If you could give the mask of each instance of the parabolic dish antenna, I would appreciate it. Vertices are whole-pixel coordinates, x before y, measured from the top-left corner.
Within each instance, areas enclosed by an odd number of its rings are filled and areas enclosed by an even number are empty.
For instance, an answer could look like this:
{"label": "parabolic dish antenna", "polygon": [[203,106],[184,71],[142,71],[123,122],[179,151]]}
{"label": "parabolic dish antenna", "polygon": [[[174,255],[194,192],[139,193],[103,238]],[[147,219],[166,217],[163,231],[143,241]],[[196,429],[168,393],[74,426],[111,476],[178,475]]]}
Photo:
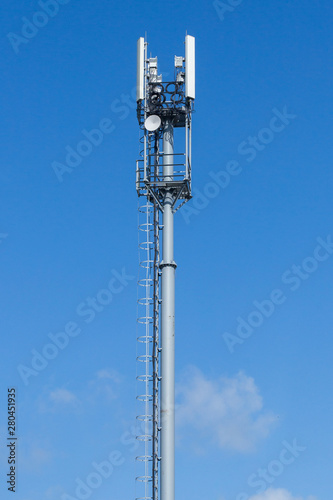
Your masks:
{"label": "parabolic dish antenna", "polygon": [[144,125],[146,129],[147,130],[151,132],[156,131],[161,125],[161,118],[157,115],[151,115],[145,120],[145,124]]}

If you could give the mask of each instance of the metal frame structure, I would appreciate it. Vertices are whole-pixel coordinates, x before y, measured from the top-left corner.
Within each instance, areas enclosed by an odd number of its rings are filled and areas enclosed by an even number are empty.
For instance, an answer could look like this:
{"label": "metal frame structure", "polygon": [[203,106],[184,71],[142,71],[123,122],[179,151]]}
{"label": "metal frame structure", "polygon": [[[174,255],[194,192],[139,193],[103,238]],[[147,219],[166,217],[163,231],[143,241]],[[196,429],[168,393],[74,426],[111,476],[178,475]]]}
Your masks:
{"label": "metal frame structure", "polygon": [[[175,72],[173,81],[164,82],[158,71],[158,58],[148,58],[148,44],[143,38],[139,38],[137,48],[138,57],[137,78],[137,115],[142,135],[140,139],[141,149],[136,168],[136,187],[139,198],[139,245],[140,261],[138,285],[138,323],[141,330],[138,335],[137,372],[138,385],[144,388],[137,397],[139,408],[137,419],[141,429],[136,438],[142,443],[143,451],[136,459],[141,468],[136,478],[140,489],[136,500],[174,500],[175,496],[175,276],[176,264],[174,260],[174,215],[191,197],[191,177],[192,117],[195,95],[195,38],[187,35],[185,41],[185,58],[175,56]],[[183,130],[185,134],[183,152],[175,153],[174,142]],[[160,232],[162,232],[162,260],[160,260]]]}

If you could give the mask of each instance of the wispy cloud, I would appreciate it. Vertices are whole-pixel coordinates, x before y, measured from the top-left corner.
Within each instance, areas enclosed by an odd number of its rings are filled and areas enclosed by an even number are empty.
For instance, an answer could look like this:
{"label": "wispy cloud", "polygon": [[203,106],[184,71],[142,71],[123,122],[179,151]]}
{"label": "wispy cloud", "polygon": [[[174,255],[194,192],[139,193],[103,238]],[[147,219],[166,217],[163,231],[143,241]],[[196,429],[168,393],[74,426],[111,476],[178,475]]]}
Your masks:
{"label": "wispy cloud", "polygon": [[59,499],[64,492],[64,489],[59,485],[55,485],[50,487],[49,487],[45,493],[45,494],[44,498],[47,500],[59,500]]}
{"label": "wispy cloud", "polygon": [[50,397],[49,395],[50,400],[56,403],[63,404],[77,404],[78,400],[74,393],[66,389],[60,388],[58,388],[50,393]]}
{"label": "wispy cloud", "polygon": [[112,401],[118,398],[118,387],[122,380],[121,375],[117,371],[112,369],[105,368],[100,370],[96,373],[94,377],[89,383],[89,394],[88,398],[90,402],[94,402],[102,395],[104,401]]}
{"label": "wispy cloud", "polygon": [[[242,371],[232,378],[222,377],[216,380],[209,380],[198,368],[192,367],[187,370],[182,382],[176,387],[179,403],[176,414],[178,427],[184,430],[185,426],[192,426],[197,432],[196,437],[205,439],[212,443],[216,443],[218,447],[243,452],[253,451],[257,443],[268,436],[273,426],[276,422],[276,418],[272,412],[264,410],[263,400],[253,378],[246,376]],[[195,438],[192,434],[192,442],[196,447]]]}
{"label": "wispy cloud", "polygon": [[250,497],[249,500],[317,500],[314,496],[310,496],[305,499],[303,499],[303,497],[296,496],[298,497],[293,496],[291,493],[284,489],[277,489],[269,488],[264,492]]}
{"label": "wispy cloud", "polygon": [[102,369],[98,371],[96,375],[97,377],[97,379],[109,379],[113,381],[118,384],[121,382],[121,377],[119,373],[115,370],[107,369]]}
{"label": "wispy cloud", "polygon": [[122,376],[115,370],[107,368],[103,368],[95,373],[91,379],[86,381],[78,388],[74,391],[64,387],[54,387],[46,386],[38,401],[38,410],[40,413],[75,412],[83,412],[97,405],[103,405],[114,404],[114,401],[119,398],[119,386],[122,382]]}
{"label": "wispy cloud", "polygon": [[32,442],[32,438],[26,439],[21,438],[21,444],[20,461],[23,471],[35,474],[41,473],[44,469],[47,466],[51,463],[53,459],[53,455],[51,451],[49,442]]}
{"label": "wispy cloud", "polygon": [[54,413],[68,411],[75,411],[79,410],[81,406],[81,402],[77,396],[71,391],[65,388],[55,388],[51,390],[50,388],[45,388],[43,396],[42,394],[38,401],[38,411],[41,413]]}

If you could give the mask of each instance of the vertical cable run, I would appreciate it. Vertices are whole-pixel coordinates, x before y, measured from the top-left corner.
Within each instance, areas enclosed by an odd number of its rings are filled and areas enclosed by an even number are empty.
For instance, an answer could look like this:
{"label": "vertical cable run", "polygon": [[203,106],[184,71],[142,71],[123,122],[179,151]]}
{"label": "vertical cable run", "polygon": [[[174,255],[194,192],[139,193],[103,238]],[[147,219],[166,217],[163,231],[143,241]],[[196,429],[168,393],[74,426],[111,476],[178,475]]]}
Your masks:
{"label": "vertical cable run", "polygon": [[[139,408],[137,418],[138,428],[137,439],[140,444],[140,454],[136,458],[140,471],[136,478],[139,491],[136,500],[158,500],[158,466],[159,458],[158,454],[159,426],[159,295],[159,268],[160,264],[159,245],[159,209],[155,199],[149,197],[147,192],[147,196],[139,207],[139,266],[138,289],[138,308],[137,367],[137,378],[138,386],[142,388],[139,392],[137,399]],[[158,166],[158,137],[147,137],[147,148],[149,152],[147,156],[147,171],[149,175],[157,176]]]}
{"label": "vertical cable run", "polygon": [[[160,302],[159,281],[160,270],[159,272],[160,260],[159,235],[159,217],[160,219],[159,207],[154,199],[154,284],[154,329],[153,352],[153,447],[152,451],[153,461],[153,500],[158,500],[158,478],[159,450],[158,446],[159,440],[159,341],[159,306]],[[159,142],[158,133],[156,133],[154,139],[154,172],[153,174],[155,182],[157,180],[159,167]]]}

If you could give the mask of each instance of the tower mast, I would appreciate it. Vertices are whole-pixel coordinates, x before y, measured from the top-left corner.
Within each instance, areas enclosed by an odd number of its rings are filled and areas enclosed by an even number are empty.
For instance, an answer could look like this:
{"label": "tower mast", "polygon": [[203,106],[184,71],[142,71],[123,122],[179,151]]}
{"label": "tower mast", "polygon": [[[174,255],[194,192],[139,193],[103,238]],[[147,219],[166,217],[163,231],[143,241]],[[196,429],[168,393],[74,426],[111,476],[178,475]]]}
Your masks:
{"label": "tower mast", "polygon": [[[174,260],[174,213],[191,198],[191,135],[192,117],[195,95],[195,38],[186,34],[185,43],[185,58],[175,56],[175,75],[173,81],[163,81],[162,75],[158,75],[158,62],[156,57],[147,58],[148,45],[144,38],[139,38],[137,46],[138,61],[137,70],[137,114],[142,135],[140,141],[143,147],[136,167],[136,187],[139,198],[140,272],[138,284],[143,291],[138,299],[138,324],[145,329],[138,337],[138,369],[137,380],[144,389],[137,398],[142,408],[137,417],[141,430],[137,437],[145,450],[136,459],[142,470],[136,477],[141,489],[137,500],[171,500],[175,500],[175,274],[176,264]],[[183,152],[176,153],[174,144],[183,130]],[[159,234],[162,230],[162,262],[160,256]]]}

